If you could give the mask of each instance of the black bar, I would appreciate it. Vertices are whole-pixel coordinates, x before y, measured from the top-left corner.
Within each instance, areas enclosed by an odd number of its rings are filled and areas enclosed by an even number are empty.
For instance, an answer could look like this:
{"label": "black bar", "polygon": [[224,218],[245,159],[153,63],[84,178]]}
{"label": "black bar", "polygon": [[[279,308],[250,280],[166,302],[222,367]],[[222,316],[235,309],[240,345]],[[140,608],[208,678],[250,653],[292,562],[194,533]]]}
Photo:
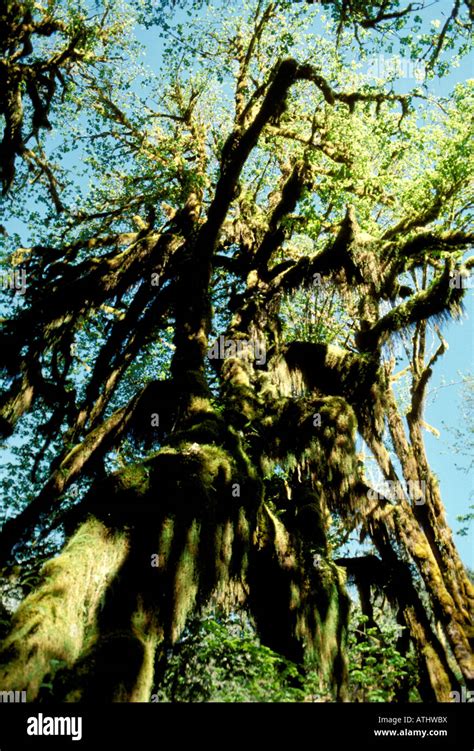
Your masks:
{"label": "black bar", "polygon": [[[474,751],[474,708],[471,703],[425,705],[419,704],[336,704],[322,703],[282,704],[132,704],[93,706],[77,704],[0,704],[0,751],[21,751],[25,749],[125,749],[133,751],[172,744],[176,748],[194,747],[199,740],[213,751],[216,746],[246,747],[261,744],[266,750],[275,741],[278,749],[288,744],[292,747],[309,744],[312,749],[390,749],[434,749],[454,751]],[[32,731],[46,731],[41,735],[28,735],[28,728]],[[45,734],[56,729],[58,735]]]}

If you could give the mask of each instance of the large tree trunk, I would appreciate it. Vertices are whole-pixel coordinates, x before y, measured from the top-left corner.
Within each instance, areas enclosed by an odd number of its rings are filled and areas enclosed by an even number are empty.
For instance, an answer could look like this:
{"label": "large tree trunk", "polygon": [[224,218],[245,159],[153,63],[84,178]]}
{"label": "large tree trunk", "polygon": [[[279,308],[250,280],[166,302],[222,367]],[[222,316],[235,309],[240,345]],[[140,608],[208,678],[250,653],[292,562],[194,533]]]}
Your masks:
{"label": "large tree trunk", "polygon": [[429,468],[425,453],[419,422],[409,418],[411,445],[407,441],[402,422],[393,397],[391,397],[388,417],[391,434],[407,485],[414,482],[424,490],[423,496],[413,499],[412,507],[401,498],[398,513],[395,517],[399,535],[416,561],[431,596],[434,614],[444,628],[467,685],[474,686],[474,656],[472,645],[474,630],[474,588],[454,546],[451,533],[446,524],[437,482]]}
{"label": "large tree trunk", "polygon": [[28,702],[35,699],[47,677],[53,676],[60,665],[72,667],[86,645],[96,637],[98,612],[105,594],[126,558],[128,551],[128,537],[122,532],[112,532],[99,520],[92,518],[83,523],[67,544],[59,557],[53,559],[44,566],[40,584],[24,601],[15,615],[11,632],[2,645],[0,655],[0,686],[5,690],[26,690]]}
{"label": "large tree trunk", "polygon": [[[263,641],[291,658],[319,666],[321,676],[343,699],[347,675],[344,654],[348,607],[340,572],[326,559],[317,570],[299,543],[263,504],[262,487],[235,434],[227,430],[209,409],[197,415],[193,410],[187,428],[176,436],[176,446],[164,448],[144,463],[130,467],[93,487],[87,500],[87,510],[93,515],[76,530],[62,554],[45,566],[41,585],[23,602],[2,651],[2,688],[27,689],[29,699],[48,696],[41,684],[56,673],[53,696],[69,701],[147,701],[152,691],[155,651],[178,640],[189,617],[203,602],[214,601],[229,609],[247,604],[254,613]],[[219,433],[225,447],[188,440],[213,430]]]}

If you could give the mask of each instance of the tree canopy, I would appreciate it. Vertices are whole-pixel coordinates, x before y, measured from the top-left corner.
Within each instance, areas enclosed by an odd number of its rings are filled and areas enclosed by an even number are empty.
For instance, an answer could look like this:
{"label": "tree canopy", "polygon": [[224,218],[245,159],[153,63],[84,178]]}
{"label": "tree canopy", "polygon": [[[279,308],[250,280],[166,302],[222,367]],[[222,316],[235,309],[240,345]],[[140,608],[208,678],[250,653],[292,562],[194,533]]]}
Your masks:
{"label": "tree canopy", "polygon": [[[360,640],[378,638],[394,664],[417,664],[419,694],[424,701],[445,701],[461,686],[474,687],[474,587],[454,545],[437,482],[425,450],[423,412],[430,376],[445,354],[444,322],[461,317],[472,244],[473,80],[455,84],[448,95],[435,95],[435,87],[469,52],[472,6],[459,0],[439,3],[441,17],[433,19],[431,3],[298,2],[259,0],[201,2],[8,0],[1,16],[1,117],[0,171],[4,195],[0,426],[6,453],[0,563],[22,602],[5,611],[5,637],[0,648],[0,688],[27,690],[29,700],[144,701],[165,693],[185,629],[210,605],[228,613],[247,610],[263,647],[244,642],[273,682],[274,659],[298,674],[311,673],[332,699],[348,700],[348,673],[361,675],[362,700],[374,698],[373,676],[362,673],[374,655]],[[388,603],[400,633],[395,654],[373,615],[381,600]],[[349,633],[351,585],[359,592],[358,628]],[[405,700],[413,686],[411,666],[394,697]],[[400,366],[409,379],[408,406],[399,399]],[[142,60],[142,44],[159,46],[159,54]],[[357,549],[342,545],[352,534],[362,542]]]}

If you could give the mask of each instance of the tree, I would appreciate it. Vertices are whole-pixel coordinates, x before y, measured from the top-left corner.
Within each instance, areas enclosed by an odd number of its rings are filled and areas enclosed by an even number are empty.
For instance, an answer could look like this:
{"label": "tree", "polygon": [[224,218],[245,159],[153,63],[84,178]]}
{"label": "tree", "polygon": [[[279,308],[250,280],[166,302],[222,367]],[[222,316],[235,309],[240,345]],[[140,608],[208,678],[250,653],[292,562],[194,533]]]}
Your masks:
{"label": "tree", "polygon": [[[64,537],[61,553],[46,562],[37,581],[16,612],[1,651],[0,685],[28,691],[29,699],[43,696],[46,684],[57,700],[142,701],[151,698],[155,665],[162,662],[192,616],[210,602],[229,611],[244,605],[251,613],[262,643],[288,661],[312,668],[339,700],[347,697],[348,575],[358,585],[363,614],[370,622],[374,593],[384,593],[422,664],[421,698],[447,701],[453,688],[474,682],[472,649],[474,592],[444,519],[440,494],[425,453],[421,428],[426,385],[445,343],[431,356],[426,345],[427,327],[461,313],[465,277],[474,261],[463,258],[474,237],[468,226],[472,85],[459,85],[442,104],[429,93],[430,79],[446,70],[442,51],[463,54],[469,18],[461,2],[439,36],[401,37],[401,50],[429,57],[426,85],[400,94],[391,74],[375,83],[347,62],[352,49],[362,56],[384,48],[377,31],[387,22],[398,32],[423,19],[391,3],[375,4],[371,16],[357,3],[333,4],[331,18],[307,4],[251,0],[235,10],[208,11],[206,3],[194,3],[186,24],[145,3],[136,3],[147,23],[165,26],[163,68],[156,77],[130,63],[134,53],[117,3],[89,21],[84,6],[75,22],[91,40],[85,57],[75,35],[60,56],[69,77],[64,102],[27,90],[35,116],[38,97],[44,111],[57,104],[62,172],[50,153],[42,160],[46,207],[31,219],[32,247],[17,249],[11,239],[8,262],[20,264],[28,279],[24,300],[13,306],[0,335],[5,380],[0,428],[17,453],[30,451],[14,441],[34,429],[30,476],[0,534],[2,564],[31,567]],[[15,185],[12,168],[25,153],[22,140],[8,141],[15,118],[5,111],[4,169],[7,203],[20,215],[32,190],[20,161]],[[411,402],[405,425],[393,388],[392,341],[411,334]],[[332,515],[373,542],[370,556],[335,557],[329,538]],[[387,484],[383,493],[370,486],[356,448],[357,436],[364,440]],[[325,311],[327,326],[310,317],[295,330],[297,304]],[[47,13],[28,4],[16,4],[14,19],[30,29],[29,13]],[[80,142],[84,173],[76,179],[67,154]],[[60,68],[55,55],[40,65],[54,77]],[[24,82],[31,79],[28,63],[20,69]],[[104,32],[114,11],[114,35]],[[6,46],[7,67],[16,53]]]}

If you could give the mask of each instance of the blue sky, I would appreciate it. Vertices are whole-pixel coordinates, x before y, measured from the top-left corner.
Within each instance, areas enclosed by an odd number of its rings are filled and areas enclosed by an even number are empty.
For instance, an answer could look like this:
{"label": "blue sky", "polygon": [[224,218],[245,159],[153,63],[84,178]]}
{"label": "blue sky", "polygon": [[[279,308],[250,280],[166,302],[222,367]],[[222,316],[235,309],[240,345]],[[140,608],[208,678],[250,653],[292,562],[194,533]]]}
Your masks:
{"label": "blue sky", "polygon": [[[473,326],[474,304],[474,289],[469,289],[466,294],[465,306],[466,312],[462,321],[452,321],[443,327],[443,334],[449,345],[449,349],[437,363],[430,384],[425,414],[426,422],[441,431],[441,437],[437,438],[429,432],[425,431],[426,450],[433,470],[438,477],[449,523],[455,531],[461,526],[455,521],[455,516],[467,513],[469,503],[474,504],[474,477],[456,467],[456,464],[466,465],[467,461],[455,453],[452,431],[457,428],[465,429],[462,419],[463,395],[459,385],[463,374],[474,376],[474,333]],[[456,542],[462,558],[470,568],[474,568],[474,525],[471,525],[470,533],[467,537],[455,536]],[[472,452],[474,435],[465,434],[466,441],[470,438]]]}

